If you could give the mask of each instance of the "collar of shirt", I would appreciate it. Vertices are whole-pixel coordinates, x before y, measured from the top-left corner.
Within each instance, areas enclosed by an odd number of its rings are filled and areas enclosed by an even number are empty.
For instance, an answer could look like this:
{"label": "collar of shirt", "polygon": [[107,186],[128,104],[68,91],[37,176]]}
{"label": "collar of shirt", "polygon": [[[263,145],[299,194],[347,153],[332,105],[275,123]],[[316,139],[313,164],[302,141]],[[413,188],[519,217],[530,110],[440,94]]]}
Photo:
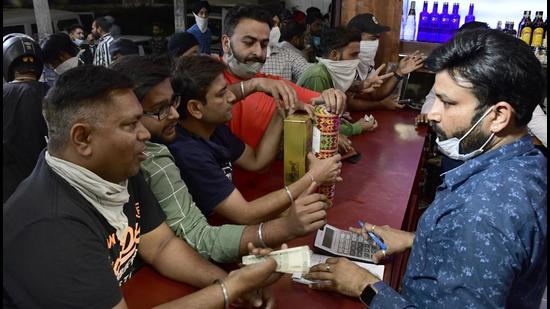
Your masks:
{"label": "collar of shirt", "polygon": [[482,154],[466,162],[460,166],[445,173],[444,176],[444,184],[449,188],[461,183],[473,175],[478,173],[490,167],[491,166],[507,160],[510,158],[526,153],[534,149],[534,146],[529,135],[527,135],[511,143],[502,146],[488,152]]}
{"label": "collar of shirt", "polygon": [[111,33],[110,32],[105,34],[99,39],[100,42],[106,39],[111,36]]}

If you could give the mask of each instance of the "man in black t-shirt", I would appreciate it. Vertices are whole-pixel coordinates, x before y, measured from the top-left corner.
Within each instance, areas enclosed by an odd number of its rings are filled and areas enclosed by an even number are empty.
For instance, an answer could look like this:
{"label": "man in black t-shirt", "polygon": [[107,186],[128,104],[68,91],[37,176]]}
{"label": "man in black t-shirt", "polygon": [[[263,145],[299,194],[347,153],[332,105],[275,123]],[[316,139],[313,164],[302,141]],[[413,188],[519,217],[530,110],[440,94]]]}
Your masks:
{"label": "man in black t-shirt", "polygon": [[[43,110],[48,126],[49,139],[47,149],[41,153],[37,164],[31,175],[21,184],[4,206],[3,219],[3,305],[8,308],[55,308],[76,307],[99,308],[127,308],[126,303],[120,289],[121,285],[130,278],[135,269],[135,259],[138,253],[141,259],[166,276],[204,289],[170,303],[181,307],[223,307],[248,292],[270,284],[277,276],[271,276],[277,265],[273,259],[237,270],[228,276],[224,271],[202,258],[182,240],[176,237],[164,221],[165,217],[139,171],[141,161],[145,159],[143,151],[150,134],[141,123],[142,108],[132,90],[132,83],[126,76],[101,66],[81,66],[63,73],[45,98]],[[272,299],[265,294],[264,300],[272,307]],[[224,279],[221,284],[212,285],[213,280]]]}
{"label": "man in black t-shirt", "polygon": [[43,71],[42,52],[38,44],[32,38],[19,34],[4,36],[3,53],[4,79],[8,82],[3,85],[3,203],[9,198],[16,188],[32,171],[42,150],[46,145],[47,126],[41,112],[42,100],[48,89],[47,84],[37,81]]}

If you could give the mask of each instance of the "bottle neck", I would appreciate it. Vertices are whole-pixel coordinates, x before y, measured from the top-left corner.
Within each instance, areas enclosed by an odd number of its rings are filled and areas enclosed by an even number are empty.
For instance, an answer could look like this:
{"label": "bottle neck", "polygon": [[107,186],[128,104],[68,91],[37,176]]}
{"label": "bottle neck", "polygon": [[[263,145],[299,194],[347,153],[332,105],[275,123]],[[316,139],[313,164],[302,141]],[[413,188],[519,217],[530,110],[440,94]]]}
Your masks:
{"label": "bottle neck", "polygon": [[468,15],[473,15],[474,7],[473,5],[470,5]]}
{"label": "bottle neck", "polygon": [[432,13],[437,13],[438,11],[438,4],[436,3],[434,3],[432,11]]}

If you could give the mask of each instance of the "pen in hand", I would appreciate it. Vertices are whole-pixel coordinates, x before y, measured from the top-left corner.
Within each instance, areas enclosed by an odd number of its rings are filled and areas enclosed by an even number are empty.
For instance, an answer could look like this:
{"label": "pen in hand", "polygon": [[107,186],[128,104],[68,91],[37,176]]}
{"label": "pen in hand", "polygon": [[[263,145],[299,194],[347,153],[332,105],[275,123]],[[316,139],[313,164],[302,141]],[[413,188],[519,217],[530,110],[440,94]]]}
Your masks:
{"label": "pen in hand", "polygon": [[[367,231],[367,233],[372,240],[379,246],[381,250],[387,250],[387,249],[386,245],[382,242],[378,236],[371,231]],[[362,229],[364,225],[364,224],[362,221],[358,221],[358,225],[359,224]]]}

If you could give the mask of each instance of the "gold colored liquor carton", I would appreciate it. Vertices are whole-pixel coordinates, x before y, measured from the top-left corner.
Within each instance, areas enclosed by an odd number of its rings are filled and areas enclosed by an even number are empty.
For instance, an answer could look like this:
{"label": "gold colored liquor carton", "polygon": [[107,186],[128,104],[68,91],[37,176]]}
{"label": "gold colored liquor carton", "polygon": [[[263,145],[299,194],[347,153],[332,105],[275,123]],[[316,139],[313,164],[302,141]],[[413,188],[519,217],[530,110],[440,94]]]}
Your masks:
{"label": "gold colored liquor carton", "polygon": [[284,121],[284,181],[285,185],[289,185],[304,176],[307,171],[307,154],[311,151],[312,137],[312,122],[310,118],[307,114],[291,114]]}

